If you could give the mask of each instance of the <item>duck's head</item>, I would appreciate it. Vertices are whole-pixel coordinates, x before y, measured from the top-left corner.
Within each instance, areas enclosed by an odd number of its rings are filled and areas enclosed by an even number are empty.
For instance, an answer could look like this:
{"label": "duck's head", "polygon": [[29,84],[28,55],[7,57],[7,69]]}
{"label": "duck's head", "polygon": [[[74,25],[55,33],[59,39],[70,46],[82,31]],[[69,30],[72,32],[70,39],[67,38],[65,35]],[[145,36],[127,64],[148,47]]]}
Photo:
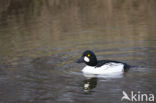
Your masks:
{"label": "duck's head", "polygon": [[84,51],[86,52],[83,52],[82,56],[77,60],[77,63],[84,63],[90,66],[96,66],[97,64],[97,60],[96,56],[92,51],[88,50]]}

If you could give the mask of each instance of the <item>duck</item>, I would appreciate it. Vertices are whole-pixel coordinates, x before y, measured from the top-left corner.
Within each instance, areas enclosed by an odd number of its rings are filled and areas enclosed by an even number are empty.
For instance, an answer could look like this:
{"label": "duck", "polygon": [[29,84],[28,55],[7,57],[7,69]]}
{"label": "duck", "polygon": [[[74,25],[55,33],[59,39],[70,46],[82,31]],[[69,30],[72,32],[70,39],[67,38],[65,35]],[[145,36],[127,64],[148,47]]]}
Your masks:
{"label": "duck", "polygon": [[95,54],[95,53],[90,50],[87,50],[83,52],[81,57],[75,62],[80,63],[85,63],[86,65],[82,70],[83,73],[88,74],[110,74],[119,73],[123,73],[127,71],[130,67],[131,66],[123,62],[111,60],[97,60],[97,58]]}

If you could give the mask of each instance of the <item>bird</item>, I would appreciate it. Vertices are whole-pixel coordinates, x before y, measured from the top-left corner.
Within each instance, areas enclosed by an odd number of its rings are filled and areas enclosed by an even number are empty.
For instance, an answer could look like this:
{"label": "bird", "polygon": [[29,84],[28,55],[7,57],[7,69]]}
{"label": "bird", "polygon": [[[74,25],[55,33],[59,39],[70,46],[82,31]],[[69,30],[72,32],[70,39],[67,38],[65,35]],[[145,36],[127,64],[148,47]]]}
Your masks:
{"label": "bird", "polygon": [[90,50],[87,50],[83,52],[81,57],[75,62],[80,63],[85,63],[86,65],[82,70],[83,73],[90,74],[106,74],[121,73],[126,72],[130,67],[131,66],[127,64],[119,61],[109,60],[97,60],[97,58],[94,52]]}

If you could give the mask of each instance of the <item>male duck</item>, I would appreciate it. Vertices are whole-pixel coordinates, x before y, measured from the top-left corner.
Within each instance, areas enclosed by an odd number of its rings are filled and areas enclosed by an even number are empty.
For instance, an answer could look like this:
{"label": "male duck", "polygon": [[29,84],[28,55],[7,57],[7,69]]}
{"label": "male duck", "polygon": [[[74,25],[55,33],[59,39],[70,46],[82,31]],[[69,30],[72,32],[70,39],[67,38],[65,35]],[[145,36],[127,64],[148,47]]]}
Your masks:
{"label": "male duck", "polygon": [[88,50],[86,50],[82,55],[80,59],[77,60],[77,63],[84,63],[88,66],[85,66],[82,70],[83,73],[90,74],[108,74],[117,73],[121,73],[127,70],[129,69],[127,68],[131,67],[125,63],[117,61],[107,60],[97,60],[96,56],[92,51]]}

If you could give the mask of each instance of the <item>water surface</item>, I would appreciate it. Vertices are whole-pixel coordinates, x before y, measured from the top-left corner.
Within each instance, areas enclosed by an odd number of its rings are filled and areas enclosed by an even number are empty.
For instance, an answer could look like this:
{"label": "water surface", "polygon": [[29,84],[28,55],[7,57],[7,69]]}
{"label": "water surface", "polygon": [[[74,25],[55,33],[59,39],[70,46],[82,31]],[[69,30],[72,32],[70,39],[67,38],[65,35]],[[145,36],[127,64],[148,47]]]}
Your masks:
{"label": "water surface", "polygon": [[[144,93],[156,93],[156,69],[155,71],[156,63],[155,64],[156,57],[156,18],[156,2],[153,0],[143,0],[139,1],[133,0],[96,0],[92,1],[88,0],[43,0],[7,0],[3,1],[0,1],[0,103],[80,103],[121,103],[122,92],[123,90],[129,93],[132,91]],[[122,61],[134,66],[136,67],[131,69],[128,72],[116,77],[109,77],[105,76],[97,78],[87,78],[81,73],[81,69],[86,65],[82,64],[76,64],[75,60],[79,58],[82,52],[89,49],[92,50],[96,53],[98,59],[109,59]]]}

